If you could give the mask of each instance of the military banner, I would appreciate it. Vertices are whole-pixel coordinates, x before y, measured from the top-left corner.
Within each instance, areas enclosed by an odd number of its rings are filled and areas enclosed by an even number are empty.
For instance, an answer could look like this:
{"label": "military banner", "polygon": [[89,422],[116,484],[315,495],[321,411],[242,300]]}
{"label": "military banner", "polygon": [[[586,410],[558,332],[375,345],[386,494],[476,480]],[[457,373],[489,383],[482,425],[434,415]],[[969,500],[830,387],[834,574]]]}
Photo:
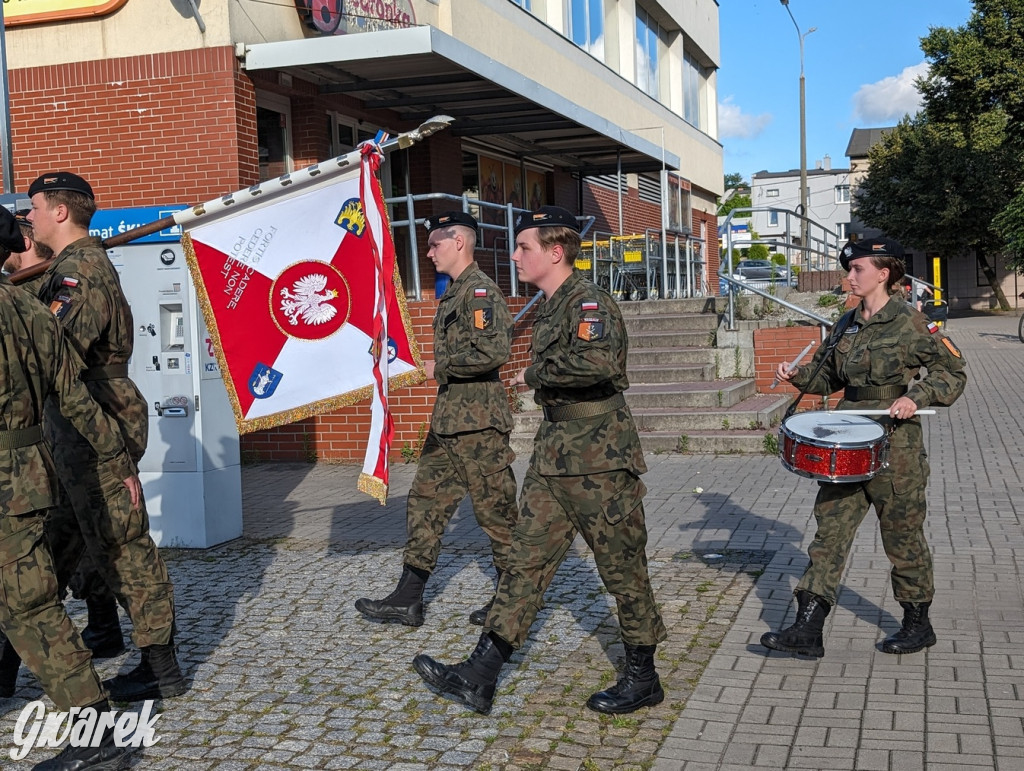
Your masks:
{"label": "military banner", "polygon": [[394,249],[376,170],[382,156],[374,145],[366,145],[353,169],[323,180],[311,175],[311,181],[265,201],[257,199],[188,225],[183,241],[200,302],[212,336],[240,434],[280,425],[372,398],[372,424],[360,488],[383,501],[387,490],[387,457],[393,430],[387,406],[387,389],[422,381],[424,377],[395,261]]}

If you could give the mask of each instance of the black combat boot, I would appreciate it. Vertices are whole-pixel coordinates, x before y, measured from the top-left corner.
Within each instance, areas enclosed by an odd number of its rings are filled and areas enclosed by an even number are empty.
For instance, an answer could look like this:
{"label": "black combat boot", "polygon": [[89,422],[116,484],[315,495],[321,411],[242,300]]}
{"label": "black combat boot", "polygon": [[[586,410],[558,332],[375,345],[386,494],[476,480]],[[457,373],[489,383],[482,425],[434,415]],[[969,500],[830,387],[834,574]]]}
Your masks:
{"label": "black combat boot", "polygon": [[126,674],[119,675],[103,682],[112,700],[120,702],[133,702],[174,697],[185,693],[187,685],[177,660],[172,639],[168,644],[155,644],[141,648],[142,659],[139,665]]}
{"label": "black combat boot", "polygon": [[830,612],[831,606],[824,598],[802,590],[796,593],[798,605],[796,619],[793,625],[779,632],[768,632],[761,636],[761,644],[770,649],[817,657],[824,656],[823,637],[823,628],[825,619]]}
{"label": "black combat boot", "polygon": [[12,697],[15,693],[21,660],[13,646],[2,634],[0,636],[3,641],[2,650],[0,654],[0,698]]}
{"label": "black combat boot", "polygon": [[[131,750],[129,747],[118,747],[114,741],[114,729],[109,727],[104,729],[98,744],[95,740],[91,743],[98,746],[73,746],[69,742],[58,755],[34,766],[34,771],[115,771],[124,767]],[[109,703],[105,700],[91,706],[99,714],[110,711]],[[84,720],[79,713],[76,722]],[[97,719],[94,724],[99,724]]]}
{"label": "black combat boot", "polygon": [[429,572],[405,564],[401,577],[395,590],[382,600],[374,600],[360,597],[355,603],[355,608],[368,618],[378,621],[396,621],[406,626],[419,627],[424,623],[424,612],[422,599],[425,585]]}
{"label": "black combat boot", "polygon": [[512,646],[493,633],[482,633],[476,648],[467,660],[451,666],[443,664],[424,654],[417,655],[413,661],[414,668],[425,681],[442,692],[453,696],[481,714],[488,714],[491,709],[497,681],[501,668],[512,655]]}
{"label": "black combat boot", "polygon": [[610,714],[620,714],[629,713],[646,706],[653,706],[662,702],[665,695],[654,665],[656,645],[634,646],[624,642],[625,654],[625,665],[617,683],[609,689],[591,695],[587,702],[588,708],[598,712]]}
{"label": "black combat boot", "polygon": [[[494,594],[488,603],[483,607],[472,612],[469,617],[471,625],[485,626],[487,616],[492,608],[494,601]],[[501,569],[496,568],[497,577],[496,584],[500,584],[502,573]]]}
{"label": "black combat boot", "polygon": [[116,657],[125,651],[125,647],[116,600],[112,594],[106,593],[101,597],[89,597],[86,601],[88,612],[88,623],[81,635],[84,643],[91,650],[94,659],[103,659]]}
{"label": "black combat boot", "polygon": [[901,601],[900,605],[904,608],[904,616],[901,629],[882,642],[882,651],[891,654],[908,654],[917,652],[936,644],[937,640],[932,626],[929,619],[928,613],[931,602],[914,603]]}

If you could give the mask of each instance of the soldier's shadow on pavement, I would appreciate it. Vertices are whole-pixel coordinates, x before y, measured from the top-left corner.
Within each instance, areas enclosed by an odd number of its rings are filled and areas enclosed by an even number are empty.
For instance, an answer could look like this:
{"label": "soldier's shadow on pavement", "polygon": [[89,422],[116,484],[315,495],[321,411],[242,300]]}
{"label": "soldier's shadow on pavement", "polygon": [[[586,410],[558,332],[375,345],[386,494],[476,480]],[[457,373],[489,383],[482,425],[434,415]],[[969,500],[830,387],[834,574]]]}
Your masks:
{"label": "soldier's shadow on pavement", "polygon": [[[780,520],[761,516],[735,503],[727,493],[702,492],[698,499],[705,513],[680,524],[680,530],[698,530],[692,542],[692,552],[710,563],[717,558],[710,555],[727,555],[733,551],[752,551],[753,533],[762,536],[760,549],[771,554],[770,561],[755,585],[755,595],[760,601],[761,619],[768,626],[764,631],[780,629],[792,622],[796,610],[792,591],[807,565],[808,557],[802,546],[805,533],[798,528]],[[861,619],[887,629],[892,625],[899,626],[899,622],[888,612],[847,586],[841,586],[837,604]],[[748,652],[766,655],[772,652],[757,643],[747,645]],[[861,526],[870,527],[876,521],[872,511]],[[807,527],[815,527],[812,519]]]}

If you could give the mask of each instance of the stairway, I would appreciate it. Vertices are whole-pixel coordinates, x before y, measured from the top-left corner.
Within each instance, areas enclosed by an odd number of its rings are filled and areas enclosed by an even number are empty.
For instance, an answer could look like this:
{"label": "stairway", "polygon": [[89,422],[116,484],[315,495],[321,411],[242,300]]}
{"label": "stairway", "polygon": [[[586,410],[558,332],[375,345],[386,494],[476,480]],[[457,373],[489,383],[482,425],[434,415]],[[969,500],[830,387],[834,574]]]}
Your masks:
{"label": "stairway", "polygon": [[[715,339],[719,321],[715,306],[716,298],[694,298],[690,299],[628,302],[619,302],[629,335],[628,375],[631,385],[625,396],[634,417],[645,452],[734,453],[763,453],[766,434],[774,435],[788,402],[785,396],[756,394],[754,379],[740,376],[742,352],[735,348],[715,348]],[[511,442],[518,456],[527,458],[532,451],[532,439],[543,416],[532,400],[532,393],[524,396],[524,410],[516,414]]]}

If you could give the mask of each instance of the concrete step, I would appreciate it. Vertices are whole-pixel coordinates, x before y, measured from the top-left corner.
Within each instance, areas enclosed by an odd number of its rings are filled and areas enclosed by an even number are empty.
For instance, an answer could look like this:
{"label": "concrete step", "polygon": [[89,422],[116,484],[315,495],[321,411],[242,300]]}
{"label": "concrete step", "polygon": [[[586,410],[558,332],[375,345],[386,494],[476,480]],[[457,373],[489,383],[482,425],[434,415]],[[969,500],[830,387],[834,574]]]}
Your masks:
{"label": "concrete step", "polygon": [[714,363],[698,364],[666,364],[629,365],[627,369],[629,380],[634,383],[644,383],[648,384],[657,383],[686,382],[690,383],[706,381],[715,377],[715,367]]}
{"label": "concrete step", "polygon": [[702,331],[706,333],[718,328],[718,316],[711,314],[673,314],[671,315],[640,315],[624,318],[625,327],[631,338],[635,334],[649,332],[695,332]]}
{"label": "concrete step", "polygon": [[701,431],[761,430],[778,427],[789,402],[789,398],[772,395],[755,395],[727,408],[719,408],[637,409],[631,410],[639,430],[646,432],[673,432],[677,433]]}
{"label": "concrete step", "polygon": [[658,364],[669,366],[674,366],[682,364],[707,364],[714,365],[717,349],[702,347],[680,348],[639,348],[631,347],[628,354],[627,366],[630,370],[635,366]]}
{"label": "concrete step", "polygon": [[755,394],[756,386],[752,379],[732,379],[730,380],[714,380],[697,383],[687,383],[683,382],[650,384],[642,383],[631,385],[626,394],[626,399],[631,409],[656,408],[668,409],[687,408],[727,408]]}
{"label": "concrete step", "polygon": [[698,314],[706,313],[714,315],[723,309],[716,307],[716,303],[725,303],[728,299],[717,297],[698,297],[672,300],[636,301],[625,301],[617,303],[624,317],[647,315]]}
{"label": "concrete step", "polygon": [[629,348],[677,348],[700,347],[709,348],[713,346],[717,330],[713,329],[695,331],[664,331],[629,333]]}
{"label": "concrete step", "polygon": [[766,452],[766,434],[775,434],[774,430],[740,431],[721,431],[691,432],[682,435],[669,432],[645,432],[640,434],[641,444],[645,452],[654,453],[731,454],[762,454]]}

